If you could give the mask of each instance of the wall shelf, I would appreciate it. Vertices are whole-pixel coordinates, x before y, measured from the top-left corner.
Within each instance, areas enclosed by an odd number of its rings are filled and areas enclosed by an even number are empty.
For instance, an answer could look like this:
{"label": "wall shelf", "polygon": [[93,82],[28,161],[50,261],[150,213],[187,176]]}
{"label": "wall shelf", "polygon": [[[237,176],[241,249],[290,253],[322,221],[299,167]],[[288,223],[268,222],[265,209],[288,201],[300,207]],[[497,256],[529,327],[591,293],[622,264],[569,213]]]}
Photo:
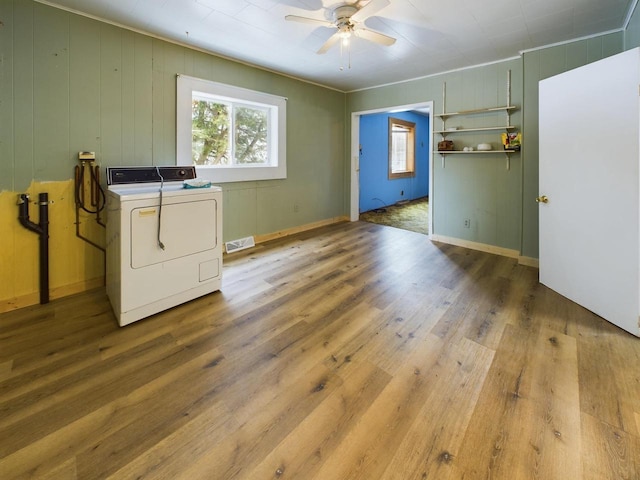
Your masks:
{"label": "wall shelf", "polygon": [[442,167],[445,168],[445,157],[448,155],[455,155],[459,154],[461,155],[476,154],[474,155],[483,154],[505,154],[506,158],[506,170],[510,170],[510,160],[511,154],[520,153],[520,150],[506,149],[508,150],[485,150],[477,151],[479,150],[467,151],[456,150],[440,151],[441,150],[434,152],[441,155],[442,159]]}
{"label": "wall shelf", "polygon": [[442,135],[443,137],[450,134],[463,133],[473,132],[492,131],[507,130],[507,131],[516,129],[518,127],[511,125],[505,126],[496,126],[473,128],[460,128],[453,130],[442,130],[434,131],[434,133]]}
{"label": "wall shelf", "polygon": [[[443,83],[443,103],[442,101],[443,112],[438,114],[434,114],[434,117],[439,118],[442,123],[441,129],[433,132],[441,137],[444,141],[448,135],[485,132],[508,132],[516,130],[518,127],[510,124],[510,114],[520,107],[511,104],[511,71],[507,71],[507,82],[506,105],[493,107],[466,110],[451,112],[446,112],[446,83]],[[498,114],[503,113],[505,116],[505,125],[495,125],[496,115],[492,116],[494,125],[483,126],[463,128],[456,127],[455,129],[446,127],[447,121],[450,117],[460,117],[487,114]],[[459,141],[456,150],[436,150],[436,153],[441,155],[443,169],[445,166],[445,157],[448,155],[463,155],[468,154],[475,155],[498,154],[503,153],[506,157],[506,169],[510,170],[510,154],[520,153],[520,150],[512,149],[473,150],[469,151],[463,151]],[[434,145],[438,144],[434,138]],[[502,146],[502,138],[499,142]],[[494,142],[494,147],[497,142]]]}
{"label": "wall shelf", "polygon": [[445,112],[438,114],[434,114],[435,117],[444,118],[451,116],[466,115],[471,115],[484,113],[504,111],[510,112],[518,109],[518,106],[507,105],[509,106],[503,106],[484,108],[468,110],[456,112]]}
{"label": "wall shelf", "polygon": [[447,150],[437,151],[436,153],[443,155],[458,154],[488,154],[503,153],[508,155],[512,153],[519,153],[519,150],[507,149],[509,150],[475,150],[471,151],[455,150]]}

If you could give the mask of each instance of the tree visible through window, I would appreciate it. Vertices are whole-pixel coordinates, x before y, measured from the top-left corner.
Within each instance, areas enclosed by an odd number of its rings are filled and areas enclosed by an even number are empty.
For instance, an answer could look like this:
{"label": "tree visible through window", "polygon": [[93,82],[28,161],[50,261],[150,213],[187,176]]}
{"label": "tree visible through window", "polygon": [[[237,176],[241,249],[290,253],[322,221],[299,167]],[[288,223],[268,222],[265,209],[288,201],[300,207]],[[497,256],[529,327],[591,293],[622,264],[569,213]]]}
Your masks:
{"label": "tree visible through window", "polygon": [[263,164],[268,162],[268,151],[267,147],[268,131],[268,110],[247,106],[235,108],[235,115],[234,129],[235,135],[235,159],[238,164]]}
{"label": "tree visible through window", "polygon": [[230,126],[228,109],[226,105],[203,100],[194,99],[192,103],[193,117],[192,138],[192,149],[193,163],[196,165],[216,165],[227,164],[230,157],[229,130]]}
{"label": "tree visible through window", "polygon": [[176,149],[178,165],[195,165],[198,177],[218,183],[279,179],[286,178],[286,98],[179,74],[176,83]]}
{"label": "tree visible through window", "polygon": [[415,123],[393,118],[389,118],[389,179],[415,176]]}
{"label": "tree visible through window", "polygon": [[268,155],[268,109],[264,108],[228,103],[210,99],[194,91],[192,105],[192,156],[194,165],[226,165],[267,164],[269,160]]}

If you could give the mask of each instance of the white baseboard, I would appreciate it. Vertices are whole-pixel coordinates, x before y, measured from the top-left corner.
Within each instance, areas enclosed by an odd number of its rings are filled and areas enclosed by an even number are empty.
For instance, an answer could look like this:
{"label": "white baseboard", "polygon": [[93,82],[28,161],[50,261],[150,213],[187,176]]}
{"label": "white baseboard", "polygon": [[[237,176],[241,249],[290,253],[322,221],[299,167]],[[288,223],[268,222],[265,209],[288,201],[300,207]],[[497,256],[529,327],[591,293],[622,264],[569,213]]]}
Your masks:
{"label": "white baseboard", "polygon": [[535,268],[539,268],[539,261],[537,258],[522,256],[520,255],[518,250],[509,249],[481,243],[460,239],[453,237],[434,235],[429,236],[432,241],[454,245],[488,253],[514,258],[518,260],[518,264]]}
{"label": "white baseboard", "polygon": [[348,216],[339,216],[303,225],[298,226],[267,234],[257,235],[254,236],[256,244],[263,243],[267,241],[299,233],[321,227],[337,223],[350,221]]}
{"label": "white baseboard", "polygon": [[539,269],[539,259],[531,257],[522,256],[518,256],[518,263],[522,265],[537,268]]}
{"label": "white baseboard", "polygon": [[503,247],[499,247],[487,244],[460,239],[452,237],[433,234],[429,237],[432,241],[449,244],[484,252],[508,257],[518,259],[520,255],[518,250],[508,249]]}

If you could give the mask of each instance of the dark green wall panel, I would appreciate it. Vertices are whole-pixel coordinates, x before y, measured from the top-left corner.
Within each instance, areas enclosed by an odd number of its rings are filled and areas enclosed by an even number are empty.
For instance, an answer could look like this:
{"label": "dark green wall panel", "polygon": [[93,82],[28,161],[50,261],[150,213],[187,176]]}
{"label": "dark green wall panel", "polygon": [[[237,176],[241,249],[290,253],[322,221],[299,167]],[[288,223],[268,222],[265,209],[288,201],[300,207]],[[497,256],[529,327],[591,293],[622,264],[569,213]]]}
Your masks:
{"label": "dark green wall panel", "polygon": [[[13,190],[23,191],[30,185],[34,175],[34,41],[33,22],[34,4],[30,2],[13,2],[14,8],[13,23],[8,27],[13,29],[13,91],[8,94],[13,96],[14,114],[13,126],[14,134],[14,158],[7,161],[13,160],[14,169],[13,176]],[[9,84],[2,84],[3,90]]]}
{"label": "dark green wall panel", "polygon": [[608,35],[602,36],[602,58],[608,57],[624,51],[624,34],[615,34],[613,35]]}
{"label": "dark green wall panel", "polygon": [[566,46],[566,68],[571,69],[584,65],[588,63],[588,55],[587,48],[581,43],[571,43]]}
{"label": "dark green wall panel", "polygon": [[625,30],[624,47],[626,51],[633,48],[640,47],[640,9],[636,4],[636,8],[631,17],[626,32]]}
{"label": "dark green wall panel", "polygon": [[[14,151],[14,128],[13,121],[14,113],[12,92],[14,88],[13,81],[13,37],[14,33],[12,22],[0,29],[0,44],[8,47],[0,53],[0,85],[5,87],[0,89],[0,191],[7,189],[13,191]],[[13,17],[13,4],[9,2],[0,2],[0,19]]]}
{"label": "dark green wall panel", "polygon": [[96,54],[100,47],[100,26],[98,22],[81,17],[70,17],[70,30],[69,91],[70,139],[70,151],[72,156],[81,151],[93,151],[100,155],[100,144],[101,126],[97,119],[97,114],[100,110],[100,97],[97,93],[96,85],[100,85],[100,56]]}
{"label": "dark green wall panel", "polygon": [[[79,150],[95,150],[102,165],[139,165],[175,163],[175,74],[181,73],[288,97],[288,180],[225,185],[225,239],[267,233],[344,214],[348,211],[350,159],[348,131],[351,112],[433,100],[437,112],[442,111],[442,82],[447,82],[447,111],[504,104],[507,69],[512,70],[512,102],[524,108],[513,116],[512,124],[522,125],[524,143],[522,155],[513,157],[510,170],[506,170],[504,155],[489,156],[470,164],[467,158],[449,158],[443,170],[438,156],[435,160],[436,189],[449,204],[434,220],[441,234],[517,249],[528,257],[537,257],[537,205],[538,165],[537,86],[540,79],[640,45],[640,14],[635,12],[626,31],[523,54],[523,58],[349,94],[349,96],[159,40],[27,0],[1,0],[0,11],[4,25],[0,31],[0,189],[25,190],[33,180],[63,180],[71,178]],[[463,229],[461,218],[473,217],[478,225],[471,229]],[[465,119],[469,126],[484,119]]]}
{"label": "dark green wall panel", "polygon": [[121,34],[121,103],[121,142],[122,149],[120,161],[120,165],[127,166],[132,166],[136,164],[135,159],[136,134],[135,131],[136,120],[135,95],[135,42],[136,34],[126,31],[122,31]]}
{"label": "dark green wall panel", "polygon": [[100,104],[98,121],[99,121],[101,133],[100,138],[100,157],[103,162],[113,165],[121,162],[123,152],[122,143],[122,119],[123,92],[122,73],[123,69],[122,60],[122,30],[108,25],[104,25],[96,32],[100,40],[100,63],[99,96]]}
{"label": "dark green wall panel", "polygon": [[[134,44],[134,126],[135,141],[134,156],[131,162],[132,165],[151,165],[153,160],[153,90],[153,39],[135,33]],[[128,158],[127,151],[124,158]]]}
{"label": "dark green wall panel", "polygon": [[[170,165],[176,163],[176,74],[181,73],[288,97],[288,132],[287,147],[289,172],[286,180],[225,185],[225,238],[269,233],[344,215],[347,211],[344,157],[345,127],[345,94],[210,55],[27,0],[2,0],[3,38],[11,37],[0,44],[0,75],[14,80],[0,84],[0,120],[8,125],[0,135],[2,159],[1,188],[24,190],[34,181],[68,180],[72,178],[79,150],[95,151],[101,167],[120,165]],[[260,204],[260,218],[258,223],[257,212],[263,189],[270,201]]]}
{"label": "dark green wall panel", "polygon": [[183,72],[185,69],[185,49],[171,44],[165,44],[165,66],[163,82],[163,110],[161,138],[162,142],[162,155],[163,163],[171,165],[176,163],[176,84],[177,72]]}
{"label": "dark green wall panel", "polygon": [[35,3],[33,28],[34,42],[34,58],[33,88],[34,108],[33,128],[34,134],[34,178],[39,181],[48,180],[61,180],[69,178],[69,173],[75,165],[75,159],[71,157],[69,142],[70,135],[69,88],[70,73],[69,68],[69,14]]}

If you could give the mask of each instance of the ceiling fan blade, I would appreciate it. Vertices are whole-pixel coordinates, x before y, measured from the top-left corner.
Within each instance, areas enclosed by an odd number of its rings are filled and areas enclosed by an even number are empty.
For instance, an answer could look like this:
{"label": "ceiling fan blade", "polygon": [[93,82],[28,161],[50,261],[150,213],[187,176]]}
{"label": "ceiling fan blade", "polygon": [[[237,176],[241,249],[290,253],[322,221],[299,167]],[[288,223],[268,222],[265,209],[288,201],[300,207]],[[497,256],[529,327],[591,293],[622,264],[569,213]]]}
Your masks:
{"label": "ceiling fan blade", "polygon": [[377,12],[390,4],[390,0],[371,0],[370,2],[351,16],[351,20],[358,22],[362,22],[371,16],[375,15]]}
{"label": "ceiling fan blade", "polygon": [[381,45],[388,46],[393,45],[396,41],[396,39],[381,33],[363,28],[358,28],[354,30],[354,34],[359,37],[373,42]]}
{"label": "ceiling fan blade", "polygon": [[316,53],[318,54],[322,54],[326,53],[329,49],[341,39],[340,32],[336,32],[328,39]]}
{"label": "ceiling fan blade", "polygon": [[333,23],[324,20],[320,20],[311,18],[294,15],[285,15],[285,20],[289,21],[293,21],[303,23],[314,24],[314,25],[330,27],[334,26]]}

